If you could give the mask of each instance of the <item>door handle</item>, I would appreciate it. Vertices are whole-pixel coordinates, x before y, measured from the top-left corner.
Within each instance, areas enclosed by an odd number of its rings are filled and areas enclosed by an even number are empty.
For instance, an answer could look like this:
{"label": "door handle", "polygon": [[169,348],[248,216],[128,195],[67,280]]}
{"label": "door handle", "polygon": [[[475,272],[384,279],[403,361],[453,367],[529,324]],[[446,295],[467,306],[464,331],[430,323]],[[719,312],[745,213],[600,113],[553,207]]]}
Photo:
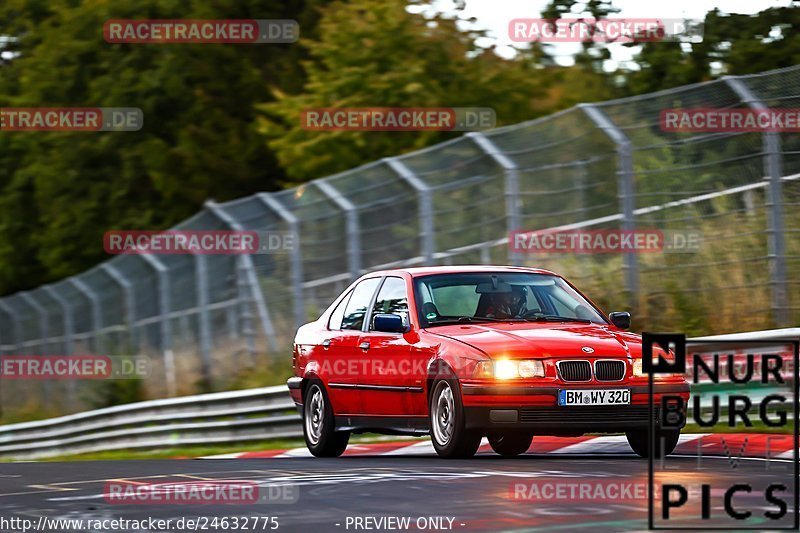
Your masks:
{"label": "door handle", "polygon": [[329,347],[331,343],[331,339],[324,339],[321,344],[323,347],[323,348],[327,350]]}
{"label": "door handle", "polygon": [[367,351],[370,347],[370,343],[366,341],[364,342],[362,342],[359,346],[362,350]]}

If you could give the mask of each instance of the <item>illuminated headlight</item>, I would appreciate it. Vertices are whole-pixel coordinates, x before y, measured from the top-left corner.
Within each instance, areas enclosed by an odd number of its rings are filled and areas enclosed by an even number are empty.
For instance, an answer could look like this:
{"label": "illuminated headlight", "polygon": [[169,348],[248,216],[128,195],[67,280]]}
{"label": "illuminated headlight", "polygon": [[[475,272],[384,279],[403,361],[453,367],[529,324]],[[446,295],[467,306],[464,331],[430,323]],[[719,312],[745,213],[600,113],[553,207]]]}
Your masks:
{"label": "illuminated headlight", "polygon": [[493,362],[485,361],[478,363],[475,372],[475,377],[493,377],[500,380],[519,378],[544,377],[544,367],[542,362],[538,360],[498,360]]}
{"label": "illuminated headlight", "polygon": [[537,377],[544,377],[544,370],[542,362],[537,360],[523,360],[518,362],[518,372],[519,376],[524,378]]}
{"label": "illuminated headlight", "polygon": [[494,370],[495,378],[500,379],[510,379],[518,377],[518,366],[516,361],[506,360],[497,360],[494,365]]}

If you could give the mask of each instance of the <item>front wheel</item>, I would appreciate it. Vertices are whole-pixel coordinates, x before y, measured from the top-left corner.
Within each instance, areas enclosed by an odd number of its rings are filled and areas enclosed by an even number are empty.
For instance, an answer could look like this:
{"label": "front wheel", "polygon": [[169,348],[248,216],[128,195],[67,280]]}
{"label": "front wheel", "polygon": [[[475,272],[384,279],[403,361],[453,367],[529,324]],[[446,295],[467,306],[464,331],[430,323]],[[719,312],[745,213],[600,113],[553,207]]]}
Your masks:
{"label": "front wheel", "polygon": [[488,440],[491,447],[495,452],[504,457],[513,457],[525,453],[529,448],[533,439],[532,435],[509,433],[488,434]]}
{"label": "front wheel", "polygon": [[[655,430],[654,454],[654,458],[658,459],[663,457],[672,453],[676,447],[680,436],[680,430]],[[649,443],[649,429],[636,430],[628,431],[626,435],[629,444],[634,452],[641,457],[647,458],[650,452]]]}
{"label": "front wheel", "polygon": [[303,427],[306,444],[310,452],[317,457],[338,457],[343,453],[347,446],[350,436],[350,432],[335,431],[333,410],[324,387],[318,383],[312,383],[306,391],[303,412]]}
{"label": "front wheel", "polygon": [[438,455],[444,458],[468,458],[474,456],[480,446],[481,434],[466,430],[463,406],[457,382],[444,379],[437,379],[433,384],[433,392],[430,399],[430,419],[432,443]]}

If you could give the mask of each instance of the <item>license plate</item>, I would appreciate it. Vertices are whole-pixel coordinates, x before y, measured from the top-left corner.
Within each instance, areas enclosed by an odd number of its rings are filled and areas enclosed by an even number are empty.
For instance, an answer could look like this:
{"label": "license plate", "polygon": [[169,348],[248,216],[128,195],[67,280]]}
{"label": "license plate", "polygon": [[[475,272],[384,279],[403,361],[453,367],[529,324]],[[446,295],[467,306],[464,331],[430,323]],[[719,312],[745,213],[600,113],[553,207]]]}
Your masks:
{"label": "license plate", "polygon": [[585,406],[608,405],[623,405],[630,404],[630,389],[611,389],[593,390],[589,389],[571,390],[559,389],[558,405],[565,406],[576,406],[581,405]]}

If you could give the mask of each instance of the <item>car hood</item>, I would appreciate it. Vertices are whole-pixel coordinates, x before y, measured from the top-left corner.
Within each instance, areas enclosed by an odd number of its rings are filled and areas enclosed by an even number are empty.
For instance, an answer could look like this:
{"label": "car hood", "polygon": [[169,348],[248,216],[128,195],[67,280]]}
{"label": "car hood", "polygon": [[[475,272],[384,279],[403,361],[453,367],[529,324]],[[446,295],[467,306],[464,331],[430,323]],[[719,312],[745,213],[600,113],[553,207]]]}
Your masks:
{"label": "car hood", "polygon": [[632,333],[620,331],[606,325],[578,323],[493,323],[445,326],[429,329],[432,333],[468,344],[492,357],[516,358],[535,357],[583,358],[590,357],[641,357],[641,337]]}

